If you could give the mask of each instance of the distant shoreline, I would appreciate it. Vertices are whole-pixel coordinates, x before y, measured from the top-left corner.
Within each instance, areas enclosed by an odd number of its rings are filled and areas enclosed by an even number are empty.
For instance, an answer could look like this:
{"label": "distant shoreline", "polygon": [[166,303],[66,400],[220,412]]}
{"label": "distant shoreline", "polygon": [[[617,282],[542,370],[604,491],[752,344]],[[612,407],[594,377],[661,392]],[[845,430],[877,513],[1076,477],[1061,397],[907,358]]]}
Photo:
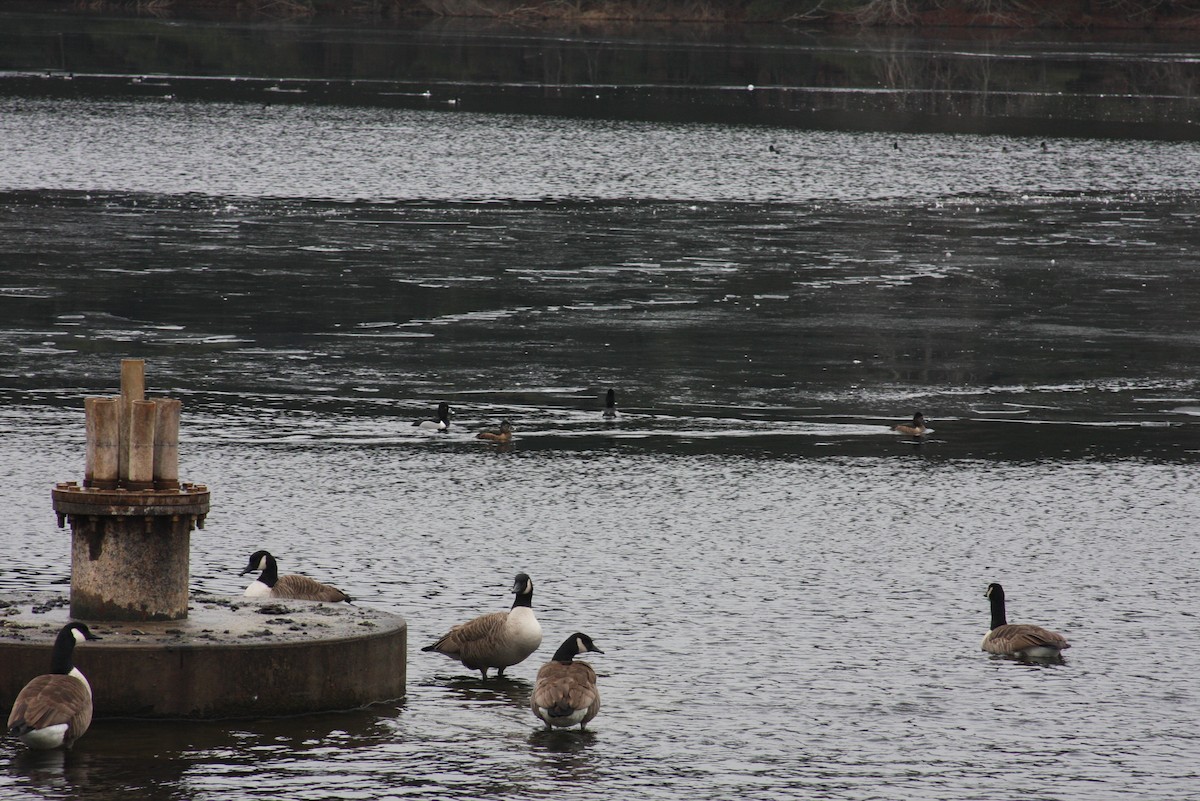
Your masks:
{"label": "distant shoreline", "polygon": [[554,21],[585,23],[624,22],[746,24],[785,24],[791,26],[838,27],[973,28],[1159,31],[1194,31],[1200,36],[1200,5],[1191,10],[1186,4],[1148,0],[875,0],[111,0],[63,1],[0,0],[0,12],[15,10],[40,13],[105,14],[114,13],[171,18],[199,15],[210,18],[243,19],[336,17],[362,19],[447,18],[489,18],[521,22]]}

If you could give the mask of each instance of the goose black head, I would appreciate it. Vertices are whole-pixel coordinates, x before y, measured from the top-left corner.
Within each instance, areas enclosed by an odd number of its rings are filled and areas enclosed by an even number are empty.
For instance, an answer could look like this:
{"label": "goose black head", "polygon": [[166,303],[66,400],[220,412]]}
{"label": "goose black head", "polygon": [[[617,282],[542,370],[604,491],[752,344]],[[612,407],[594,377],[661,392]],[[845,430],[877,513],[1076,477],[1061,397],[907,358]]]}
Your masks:
{"label": "goose black head", "polygon": [[511,592],[518,595],[531,595],[533,591],[533,583],[531,579],[527,574],[522,572],[516,575]]}
{"label": "goose black head", "polygon": [[97,640],[102,639],[93,633],[86,624],[80,622],[72,621],[63,626],[56,637],[51,656],[51,673],[60,674],[69,674],[73,671],[72,653],[76,644],[88,640]]}
{"label": "goose black head", "polygon": [[604,654],[604,651],[597,646],[595,644],[591,637],[581,632],[576,632],[573,637],[576,647],[577,653],[581,653],[591,652]]}
{"label": "goose black head", "polygon": [[571,662],[576,655],[590,652],[603,654],[604,651],[597,647],[591,637],[581,632],[576,632],[568,637],[557,650],[552,658],[553,661],[564,662]]}
{"label": "goose black head", "polygon": [[239,575],[244,575],[248,573],[265,570],[272,558],[271,554],[265,550],[259,550],[252,554],[245,569],[243,569]]}
{"label": "goose black head", "polygon": [[81,642],[87,640],[100,640],[102,638],[92,632],[87,625],[81,622],[74,621],[66,624],[60,632],[59,636],[69,635],[76,642]]}

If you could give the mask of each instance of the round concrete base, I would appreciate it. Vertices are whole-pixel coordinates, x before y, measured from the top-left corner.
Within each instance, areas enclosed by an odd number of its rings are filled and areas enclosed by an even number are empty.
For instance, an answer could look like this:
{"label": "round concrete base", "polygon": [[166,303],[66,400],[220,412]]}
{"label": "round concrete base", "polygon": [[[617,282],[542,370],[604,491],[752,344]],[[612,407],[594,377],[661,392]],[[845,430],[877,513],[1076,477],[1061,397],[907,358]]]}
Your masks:
{"label": "round concrete base", "polygon": [[[77,645],[73,660],[92,685],[96,717],[221,718],[275,716],[354,708],[402,697],[405,693],[407,626],[402,617],[356,605],[298,601],[255,600],[239,597],[193,596],[185,620],[158,622],[85,622],[102,640]],[[8,710],[22,687],[33,677],[49,671],[53,639],[69,618],[68,598],[0,597],[0,709]]]}

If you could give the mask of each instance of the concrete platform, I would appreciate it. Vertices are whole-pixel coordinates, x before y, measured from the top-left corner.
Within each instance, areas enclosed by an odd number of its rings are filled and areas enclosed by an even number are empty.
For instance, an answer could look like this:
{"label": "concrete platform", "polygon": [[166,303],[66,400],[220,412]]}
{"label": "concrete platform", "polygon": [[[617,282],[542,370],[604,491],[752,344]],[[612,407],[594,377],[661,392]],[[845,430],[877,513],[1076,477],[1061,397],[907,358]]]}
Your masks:
{"label": "concrete platform", "polygon": [[[200,719],[277,716],[355,708],[404,696],[406,677],[407,625],[403,617],[357,605],[248,599],[242,597],[192,596],[184,620],[147,622],[85,622],[103,640],[80,644],[74,651],[74,661],[93,687],[95,716]],[[25,682],[49,669],[52,645],[57,632],[69,619],[70,600],[66,597],[0,596],[0,709],[7,711]]]}

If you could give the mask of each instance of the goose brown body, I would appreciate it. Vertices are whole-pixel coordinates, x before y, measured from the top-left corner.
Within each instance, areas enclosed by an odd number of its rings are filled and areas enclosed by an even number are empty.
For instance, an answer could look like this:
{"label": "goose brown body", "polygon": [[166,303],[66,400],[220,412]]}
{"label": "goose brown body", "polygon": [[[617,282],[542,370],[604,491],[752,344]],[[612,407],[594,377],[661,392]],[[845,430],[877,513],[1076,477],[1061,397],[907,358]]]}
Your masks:
{"label": "goose brown body", "polygon": [[992,626],[981,642],[981,649],[989,653],[1026,658],[1053,658],[1061,655],[1061,651],[1071,647],[1063,635],[1033,624],[1009,624],[1006,619],[1005,596],[1001,585],[994,583],[988,586],[985,596],[991,603]]}
{"label": "goose brown body", "polygon": [[295,574],[290,574],[279,577],[271,592],[271,597],[282,599],[310,600],[332,602],[348,602],[352,600],[346,593],[335,587],[317,581],[306,576]]}
{"label": "goose brown body", "polygon": [[249,585],[244,594],[248,597],[335,602],[351,602],[352,598],[339,589],[302,575],[294,574],[279,576],[277,562],[269,552],[261,550],[251,555],[247,567],[242,571],[242,575],[256,570],[261,571],[260,577]]}
{"label": "goose brown body", "polygon": [[70,746],[89,729],[93,714],[93,705],[91,688],[83,674],[72,665],[71,656],[76,641],[99,639],[83,624],[69,623],[60,631],[55,644],[51,668],[53,672],[35,677],[24,686],[15,699],[7,723],[8,731],[32,748],[45,749]]}
{"label": "goose brown body", "polygon": [[578,724],[581,730],[598,714],[600,707],[600,695],[595,671],[587,662],[574,661],[575,654],[587,652],[603,653],[588,636],[577,632],[567,639],[551,659],[539,669],[530,703],[533,712],[548,728],[555,727],[565,728]]}
{"label": "goose brown body", "polygon": [[31,745],[34,732],[62,725],[66,727],[62,734],[61,746],[68,747],[89,729],[93,714],[92,696],[88,685],[74,676],[61,674],[45,674],[36,677],[26,684],[15,701],[8,720],[9,731]]}

